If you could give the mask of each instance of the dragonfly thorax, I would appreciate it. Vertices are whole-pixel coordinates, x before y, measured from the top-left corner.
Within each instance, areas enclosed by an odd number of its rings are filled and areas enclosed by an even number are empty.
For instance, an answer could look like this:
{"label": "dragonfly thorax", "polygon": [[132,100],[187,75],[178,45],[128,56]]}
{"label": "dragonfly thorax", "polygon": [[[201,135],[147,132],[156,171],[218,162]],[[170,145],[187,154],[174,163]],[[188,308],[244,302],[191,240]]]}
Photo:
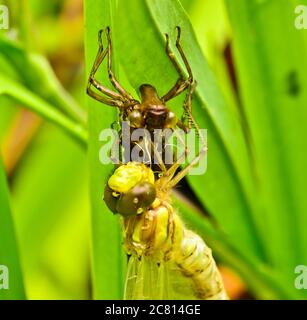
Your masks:
{"label": "dragonfly thorax", "polygon": [[172,248],[179,246],[183,237],[183,225],[174,213],[174,210],[170,203],[161,202],[158,198],[144,214],[133,217],[125,217],[124,221],[125,231],[125,240],[124,242],[128,252],[139,256],[147,256],[149,255],[156,260],[161,262],[169,260],[171,258],[170,253]]}

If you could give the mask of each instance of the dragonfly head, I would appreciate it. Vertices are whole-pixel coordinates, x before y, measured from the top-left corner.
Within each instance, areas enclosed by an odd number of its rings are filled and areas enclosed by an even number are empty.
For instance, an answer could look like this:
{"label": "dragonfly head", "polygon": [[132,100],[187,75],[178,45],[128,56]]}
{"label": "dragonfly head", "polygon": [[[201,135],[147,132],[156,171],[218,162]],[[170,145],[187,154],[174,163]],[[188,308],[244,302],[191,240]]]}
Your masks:
{"label": "dragonfly head", "polygon": [[104,192],[104,200],[106,204],[113,213],[118,213],[124,216],[130,216],[143,213],[154,201],[156,198],[156,194],[155,179],[152,170],[142,163],[130,162],[129,163],[122,165],[114,171],[113,175],[109,179]]}
{"label": "dragonfly head", "polygon": [[177,121],[175,114],[166,107],[162,100],[158,96],[156,88],[149,84],[143,84],[139,88],[142,102],[139,110],[135,110],[130,116],[131,120],[129,119],[131,123],[136,123],[138,128],[146,126],[149,130],[154,129],[175,128]]}

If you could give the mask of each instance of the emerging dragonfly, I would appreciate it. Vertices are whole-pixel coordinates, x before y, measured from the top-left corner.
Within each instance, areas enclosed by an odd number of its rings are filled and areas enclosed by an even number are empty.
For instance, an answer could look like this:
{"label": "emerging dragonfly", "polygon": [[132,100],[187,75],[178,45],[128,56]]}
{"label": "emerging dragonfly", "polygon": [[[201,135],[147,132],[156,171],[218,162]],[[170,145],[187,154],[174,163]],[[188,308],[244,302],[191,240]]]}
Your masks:
{"label": "emerging dragonfly", "polygon": [[124,245],[129,258],[124,299],[211,299],[218,300],[227,299],[222,280],[211,253],[210,249],[198,235],[187,229],[181,219],[172,206],[170,196],[170,191],[188,171],[189,166],[176,175],[177,164],[161,174],[159,179],[155,180],[153,171],[143,163],[130,162],[117,168],[108,181],[105,191],[105,202],[112,211],[123,215],[123,223]]}
{"label": "emerging dragonfly", "polygon": [[[210,250],[199,236],[185,227],[181,219],[175,211],[172,205],[170,195],[171,191],[206,152],[205,138],[199,133],[203,146],[196,157],[185,167],[178,172],[184,152],[172,166],[167,166],[163,161],[164,144],[160,155],[158,148],[153,142],[152,135],[143,142],[152,147],[151,151],[158,160],[158,168],[141,162],[129,162],[118,167],[111,176],[105,188],[104,199],[111,212],[121,214],[123,218],[124,243],[129,259],[125,290],[125,299],[223,299],[227,298],[219,272],[213,259]],[[155,88],[147,83],[140,86],[141,102],[135,99],[118,83],[112,71],[111,45],[110,28],[106,29],[108,44],[107,49],[103,50],[101,31],[99,33],[99,49],[89,79],[87,91],[90,96],[103,103],[119,108],[121,120],[128,120],[132,132],[137,129],[145,127],[151,134],[157,129],[169,128],[173,130],[178,127],[187,132],[192,127],[200,131],[192,115],[192,97],[196,84],[193,78],[192,72],[180,44],[180,28],[177,26],[177,35],[176,46],[188,72],[188,78],[185,79],[179,64],[169,46],[169,36],[166,34],[166,52],[179,74],[179,78],[173,87],[160,99]],[[185,91],[187,91],[183,107],[184,111],[180,121],[176,118],[175,114],[166,107],[165,102]],[[108,57],[108,72],[110,80],[117,92],[109,90],[96,80],[95,75],[99,67],[106,56]],[[93,90],[93,86],[104,95],[100,95]]]}

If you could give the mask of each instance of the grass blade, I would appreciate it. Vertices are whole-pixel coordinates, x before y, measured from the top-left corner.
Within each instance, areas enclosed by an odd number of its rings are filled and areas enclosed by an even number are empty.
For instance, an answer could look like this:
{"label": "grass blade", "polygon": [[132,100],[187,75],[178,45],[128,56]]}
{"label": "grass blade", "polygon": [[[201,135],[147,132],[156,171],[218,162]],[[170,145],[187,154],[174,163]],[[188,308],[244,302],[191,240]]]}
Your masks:
{"label": "grass blade", "polygon": [[4,76],[0,76],[0,94],[6,95],[12,98],[22,104],[30,110],[35,112],[47,120],[57,125],[65,131],[84,145],[86,145],[87,139],[87,131],[83,126],[67,117],[57,110],[46,101],[41,98],[24,87],[20,84]]}
{"label": "grass blade", "polygon": [[26,155],[14,173],[11,186],[11,196],[14,207],[14,215],[15,229],[19,239],[20,258],[23,268],[23,276],[28,299],[87,299],[91,298],[90,285],[89,244],[90,216],[87,177],[87,158],[84,150],[73,140],[55,127],[48,124],[44,124],[27,150]]}
{"label": "grass blade", "polygon": [[[18,252],[13,223],[12,216],[9,203],[9,194],[4,170],[1,160],[0,163],[0,234],[0,241],[1,245],[0,256],[0,265],[3,265],[7,267],[9,271],[9,289],[0,289],[0,300],[9,299],[25,299],[25,293],[23,285],[22,273],[21,272]],[[1,271],[0,284],[1,286],[3,282]]]}
{"label": "grass blade", "polygon": [[[103,166],[99,161],[99,150],[101,146],[99,139],[99,134],[102,129],[109,127],[116,117],[116,110],[95,101],[88,97],[89,123],[89,153],[91,200],[92,210],[92,239],[93,261],[94,289],[94,297],[97,299],[119,299],[123,298],[124,273],[124,267],[126,263],[122,248],[120,227],[116,218],[109,212],[102,199],[104,185],[112,169],[113,165]],[[111,12],[114,7],[115,2],[107,0],[85,0],[85,23],[86,37],[85,41],[86,53],[86,74],[89,75],[98,47],[97,35],[99,30],[108,26],[112,26],[112,21]],[[102,66],[103,72],[100,74],[104,84],[109,83],[106,70]]]}
{"label": "grass blade", "polygon": [[183,216],[184,220],[190,228],[200,234],[213,251],[213,255],[218,258],[221,262],[237,272],[257,298],[262,299],[290,299],[296,295],[293,293],[293,289],[286,285],[281,281],[282,275],[278,274],[269,266],[262,263],[257,259],[251,256],[247,253],[238,251],[232,244],[230,240],[205,217],[187,201],[181,196],[175,193],[174,202],[175,207],[178,208],[180,214]]}
{"label": "grass blade", "polygon": [[268,251],[269,263],[283,274],[283,282],[293,289],[294,267],[307,259],[307,237],[305,232],[307,204],[305,187],[307,176],[305,168],[307,161],[306,146],[307,126],[306,128],[307,115],[306,110],[307,94],[305,89],[307,85],[306,62],[306,32],[296,29],[294,25],[295,18],[294,9],[301,2],[294,0],[250,1],[228,0],[227,3],[234,34],[234,40],[233,44],[236,66],[238,73],[241,96],[247,117],[252,141],[255,167],[258,183],[257,201],[261,204],[260,218],[265,222],[262,228],[262,233],[268,235],[264,240]]}
{"label": "grass blade", "polygon": [[6,63],[12,66],[18,77],[18,80],[31,91],[35,93],[54,106],[65,113],[71,118],[79,122],[84,123],[86,120],[86,113],[63,87],[56,76],[48,61],[44,56],[32,51],[28,51],[21,46],[16,44],[14,41],[8,39],[4,36],[0,36],[0,51],[2,56],[6,59]]}
{"label": "grass blade", "polygon": [[[180,25],[182,29],[182,43],[195,76],[199,84],[193,110],[200,127],[208,129],[208,142],[209,146],[208,165],[208,170],[204,176],[191,177],[190,181],[193,188],[200,200],[218,221],[222,230],[227,234],[239,249],[262,258],[265,254],[255,227],[259,222],[255,205],[251,200],[254,188],[243,133],[238,120],[227,106],[199,46],[188,18],[178,0],[164,1],[119,1],[119,15],[118,19],[121,23],[117,25],[116,31],[119,42],[121,62],[129,80],[136,90],[141,83],[150,83],[156,86],[161,95],[165,93],[176,80],[178,76],[174,70],[164,51],[165,41],[163,33],[167,32],[171,34],[172,44],[175,40],[175,26]],[[176,110],[179,116],[182,111],[182,101],[170,106]],[[128,16],[127,12],[135,12]],[[251,215],[245,213],[251,212]]]}

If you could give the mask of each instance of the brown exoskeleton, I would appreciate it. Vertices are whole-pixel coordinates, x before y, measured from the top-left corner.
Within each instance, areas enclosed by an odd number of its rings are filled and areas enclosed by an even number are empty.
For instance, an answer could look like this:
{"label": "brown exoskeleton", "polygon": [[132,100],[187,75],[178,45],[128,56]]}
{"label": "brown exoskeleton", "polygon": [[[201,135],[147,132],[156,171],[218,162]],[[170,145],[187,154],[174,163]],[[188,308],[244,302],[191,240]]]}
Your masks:
{"label": "brown exoskeleton", "polygon": [[[169,41],[169,35],[166,33],[166,45],[165,49],[168,56],[177,71],[179,75],[178,79],[175,84],[166,94],[161,97],[158,94],[154,86],[147,84],[142,84],[139,88],[141,97],[141,101],[136,100],[133,96],[124,89],[117,80],[112,70],[112,44],[109,27],[105,29],[107,40],[107,48],[104,50],[102,42],[102,30],[100,30],[98,35],[99,49],[88,80],[87,93],[96,100],[119,109],[121,120],[128,121],[132,131],[137,128],[145,128],[151,133],[156,129],[163,129],[168,128],[174,130],[177,126],[187,132],[194,122],[191,111],[192,101],[192,96],[196,86],[189,64],[180,44],[181,28],[176,26],[177,32],[176,46],[189,75],[186,79],[174,54],[170,48]],[[172,99],[185,91],[187,91],[186,97],[184,103],[184,111],[180,120],[176,116],[166,105],[166,102]],[[97,80],[95,76],[98,69],[105,57],[107,57],[107,66],[109,78],[116,91],[111,90],[104,86]]]}

